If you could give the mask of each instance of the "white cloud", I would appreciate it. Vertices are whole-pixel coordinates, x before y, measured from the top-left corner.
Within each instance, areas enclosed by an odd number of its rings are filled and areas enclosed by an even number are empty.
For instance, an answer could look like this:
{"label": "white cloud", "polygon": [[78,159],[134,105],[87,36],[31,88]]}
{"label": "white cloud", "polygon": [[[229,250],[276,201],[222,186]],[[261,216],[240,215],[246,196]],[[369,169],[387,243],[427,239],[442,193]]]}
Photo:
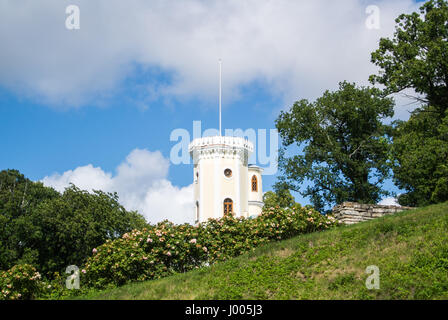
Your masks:
{"label": "white cloud", "polygon": [[386,198],[382,200],[377,204],[381,205],[389,205],[400,206],[400,204],[398,202],[397,198],[389,197],[391,198]]}
{"label": "white cloud", "polygon": [[174,186],[168,180],[164,179],[156,182],[148,191],[145,196],[143,209],[152,215],[150,216],[158,216],[160,220],[167,219],[178,224],[187,222],[191,224],[194,224],[193,213],[193,185],[191,185],[181,188]]}
{"label": "white cloud", "polygon": [[82,189],[90,191],[95,190],[101,190],[109,192],[118,192],[122,204],[129,210],[138,210],[149,222],[154,223],[167,219],[175,223],[193,223],[193,189],[192,185],[180,188],[172,184],[167,178],[169,166],[169,161],[159,151],[153,152],[139,149],[135,149],[126,157],[125,161],[117,167],[115,175],[105,172],[101,168],[92,166],[91,164],[67,171],[62,174],[55,173],[42,179],[43,184],[52,187],[61,192],[71,183]]}
{"label": "white cloud", "polygon": [[102,190],[109,191],[112,186],[112,178],[110,173],[105,173],[102,169],[98,167],[93,167],[90,163],[89,165],[76,168],[75,170],[69,170],[61,174],[55,173],[50,176],[46,176],[42,181],[45,185],[50,186],[62,193],[66,187],[71,183],[75,184],[78,187],[85,190]]}
{"label": "white cloud", "polygon": [[[368,76],[376,71],[370,60],[370,53],[377,48],[379,37],[391,35],[395,24],[394,20],[400,13],[414,11],[421,5],[411,0],[378,0],[373,3],[380,8],[381,30],[370,30],[365,27],[366,9],[372,2],[363,0],[330,1],[326,0],[301,1],[293,0],[246,0],[209,1],[197,0],[173,1],[158,0],[150,1],[138,0],[122,2],[117,0],[29,1],[3,0],[0,5],[0,41],[3,45],[0,51],[0,84],[21,94],[26,94],[59,106],[74,106],[92,102],[99,103],[111,97],[121,82],[131,75],[136,65],[145,70],[160,70],[172,74],[172,81],[165,84],[157,83],[153,77],[139,87],[139,103],[148,104],[152,97],[198,97],[206,100],[217,96],[217,59],[223,58],[224,96],[227,101],[236,97],[241,86],[256,81],[261,81],[271,93],[280,95],[288,106],[296,98],[315,98],[325,90],[336,88],[338,81],[345,80],[366,84]],[[70,31],[65,28],[65,6],[76,3],[80,8],[80,30]]]}

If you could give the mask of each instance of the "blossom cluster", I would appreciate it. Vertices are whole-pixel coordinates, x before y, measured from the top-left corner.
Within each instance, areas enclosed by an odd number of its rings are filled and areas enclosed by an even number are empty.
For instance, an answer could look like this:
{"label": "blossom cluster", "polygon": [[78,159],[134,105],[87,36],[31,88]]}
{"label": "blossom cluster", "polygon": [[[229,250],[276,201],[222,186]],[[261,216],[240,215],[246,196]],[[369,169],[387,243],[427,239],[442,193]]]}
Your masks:
{"label": "blossom cluster", "polygon": [[11,300],[32,299],[38,294],[42,287],[43,283],[40,273],[32,266],[27,264],[17,265],[6,271],[0,271],[0,290],[1,288],[0,300]]}

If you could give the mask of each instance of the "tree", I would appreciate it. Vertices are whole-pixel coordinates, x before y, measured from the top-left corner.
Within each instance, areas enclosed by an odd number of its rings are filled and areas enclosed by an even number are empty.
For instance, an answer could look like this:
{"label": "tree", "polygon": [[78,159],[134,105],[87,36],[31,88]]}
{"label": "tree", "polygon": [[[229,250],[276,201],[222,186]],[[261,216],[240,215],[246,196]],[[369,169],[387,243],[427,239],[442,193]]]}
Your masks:
{"label": "tree", "polygon": [[378,83],[385,85],[385,94],[400,92],[406,89],[413,89],[423,96],[422,101],[433,107],[432,112],[437,112],[442,119],[448,106],[448,2],[444,0],[432,0],[425,3],[420,9],[420,13],[402,14],[396,20],[397,26],[392,39],[380,38],[379,49],[372,53],[371,61],[380,68],[379,75],[371,75],[370,80],[373,84]]}
{"label": "tree", "polygon": [[398,198],[400,205],[417,206],[422,206],[434,203],[442,202],[448,200],[448,110],[446,116],[440,119],[431,112],[423,112],[426,111],[432,111],[436,112],[434,108],[427,106],[424,110],[415,112],[407,122],[399,122],[393,135],[393,142],[392,153],[395,160],[393,164],[394,180],[397,186],[407,191]]}
{"label": "tree", "polygon": [[[382,189],[382,183],[389,175],[388,157],[390,146],[388,133],[389,127],[383,124],[380,120],[393,116],[393,99],[382,97],[382,93],[379,89],[365,87],[357,88],[353,83],[341,82],[338,91],[332,92],[327,91],[313,103],[306,100],[296,101],[288,112],[281,112],[276,122],[283,144],[279,158],[279,168],[283,174],[279,180],[287,184],[291,189],[309,197],[316,209],[323,210],[326,206],[348,201],[356,201],[366,203],[373,203],[389,193]],[[292,151],[286,148],[294,144],[299,154],[288,156]],[[312,182],[304,191],[301,185],[306,182]]]}
{"label": "tree", "polygon": [[72,185],[61,194],[39,182],[34,182],[26,178],[16,170],[0,171],[0,269],[6,270],[19,263],[28,263],[38,268],[39,271],[48,274],[64,271],[68,265],[81,265],[91,254],[93,248],[102,244],[109,239],[114,239],[129,231],[147,226],[143,217],[136,212],[126,210],[119,204],[117,194],[98,191],[91,193],[79,189]]}
{"label": "tree", "polygon": [[[34,182],[26,178],[18,170],[4,170],[0,172],[0,270],[7,270],[17,263],[31,263],[37,259],[38,253],[27,245],[21,235],[30,236],[34,227],[29,220],[32,211],[40,202],[60,197],[59,193],[53,189],[45,187],[41,182]],[[28,235],[24,230],[29,231]]]}
{"label": "tree", "polygon": [[281,182],[277,182],[274,186],[274,191],[267,191],[263,196],[264,208],[269,208],[278,206],[281,208],[290,208],[296,203],[294,198],[291,194],[287,184]]}
{"label": "tree", "polygon": [[393,170],[395,183],[407,193],[399,197],[399,203],[403,205],[419,206],[448,200],[447,184],[448,180],[448,138],[447,134],[448,110],[448,2],[441,0],[431,0],[422,5],[420,13],[404,14],[399,16],[396,20],[396,30],[392,39],[381,39],[378,50],[372,53],[372,62],[380,67],[379,75],[370,75],[370,80],[373,84],[378,83],[385,85],[385,94],[395,93],[407,89],[413,89],[422,96],[417,99],[424,103],[421,107],[415,110],[408,121],[396,121],[394,125],[392,154],[394,159]]}

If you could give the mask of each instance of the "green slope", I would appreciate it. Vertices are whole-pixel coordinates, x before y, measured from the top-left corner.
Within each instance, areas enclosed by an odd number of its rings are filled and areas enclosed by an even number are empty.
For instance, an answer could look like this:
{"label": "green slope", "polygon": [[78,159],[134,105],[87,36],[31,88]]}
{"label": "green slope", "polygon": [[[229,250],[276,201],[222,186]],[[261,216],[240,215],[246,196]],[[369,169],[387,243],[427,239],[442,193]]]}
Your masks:
{"label": "green slope", "polygon": [[[351,226],[345,226],[332,230],[299,236],[288,240],[260,247],[253,252],[217,265],[157,280],[140,283],[134,283],[118,288],[93,293],[81,299],[448,299],[448,202],[402,213]],[[370,265],[377,265],[380,271],[380,289],[367,290],[365,283],[368,276],[364,270]]]}

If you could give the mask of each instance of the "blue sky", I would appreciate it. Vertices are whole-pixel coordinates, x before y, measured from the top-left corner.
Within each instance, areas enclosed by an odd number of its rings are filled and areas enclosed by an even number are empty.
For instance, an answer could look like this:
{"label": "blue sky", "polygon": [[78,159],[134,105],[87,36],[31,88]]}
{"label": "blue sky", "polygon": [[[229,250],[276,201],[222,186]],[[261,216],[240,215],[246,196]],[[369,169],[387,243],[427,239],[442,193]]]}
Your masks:
{"label": "blue sky", "polygon": [[[28,99],[23,99],[2,88],[0,92],[0,118],[4,120],[0,129],[1,139],[2,156],[0,160],[0,168],[16,168],[31,179],[38,180],[55,172],[61,172],[88,164],[99,166],[106,171],[114,171],[115,167],[135,148],[154,150],[160,150],[165,157],[169,157],[171,148],[177,143],[170,141],[170,133],[177,128],[185,128],[192,133],[193,121],[202,121],[202,130],[218,127],[218,101],[215,108],[198,107],[198,101],[176,102],[166,106],[163,101],[157,101],[145,110],[137,105],[128,105],[125,97],[119,97],[106,107],[86,106],[64,110],[57,109],[40,104]],[[273,107],[277,109],[281,102],[270,95],[266,95],[254,85],[244,91],[244,96],[223,109],[223,128],[234,128],[274,129],[276,113],[272,112]],[[169,177],[176,185],[185,186],[191,183],[192,175],[192,165],[180,164],[170,167]],[[275,178],[267,176],[266,181],[267,189]]]}
{"label": "blue sky", "polygon": [[[392,35],[395,17],[400,13],[414,11],[418,6],[412,0],[376,1],[349,0],[336,3],[328,1],[199,1],[94,1],[44,1],[21,4],[15,1],[5,2],[0,7],[0,117],[0,169],[15,168],[33,180],[45,180],[48,184],[61,187],[71,181],[80,181],[81,187],[103,186],[107,189],[118,187],[129,205],[137,197],[142,204],[130,207],[145,211],[149,196],[160,201],[160,211],[164,202],[179,198],[183,205],[171,208],[178,211],[188,207],[187,196],[192,179],[192,165],[169,165],[170,150],[175,143],[168,140],[173,129],[184,128],[191,131],[194,120],[202,120],[202,129],[216,128],[218,123],[218,59],[223,58],[223,128],[272,129],[279,112],[301,98],[314,99],[327,89],[336,89],[338,81],[347,80],[367,85],[367,77],[376,70],[370,63],[370,52],[375,49],[380,37]],[[70,3],[80,7],[80,30],[67,30],[65,9]],[[373,30],[366,28],[366,6],[375,4],[381,11],[381,28]],[[122,172],[137,174],[142,170],[141,177],[152,181],[145,187],[156,192],[150,195]],[[397,118],[407,118],[409,108],[400,97],[397,101]],[[270,190],[276,176],[264,176],[264,191]],[[142,159],[148,159],[151,167],[140,166]],[[162,183],[167,193],[156,193]],[[78,173],[77,168],[84,168],[82,178]],[[98,181],[93,182],[93,173],[98,174]],[[306,204],[308,200],[298,197],[299,201]],[[162,164],[157,167],[157,158]],[[117,181],[128,181],[119,185]],[[389,183],[390,190],[396,189]]]}

